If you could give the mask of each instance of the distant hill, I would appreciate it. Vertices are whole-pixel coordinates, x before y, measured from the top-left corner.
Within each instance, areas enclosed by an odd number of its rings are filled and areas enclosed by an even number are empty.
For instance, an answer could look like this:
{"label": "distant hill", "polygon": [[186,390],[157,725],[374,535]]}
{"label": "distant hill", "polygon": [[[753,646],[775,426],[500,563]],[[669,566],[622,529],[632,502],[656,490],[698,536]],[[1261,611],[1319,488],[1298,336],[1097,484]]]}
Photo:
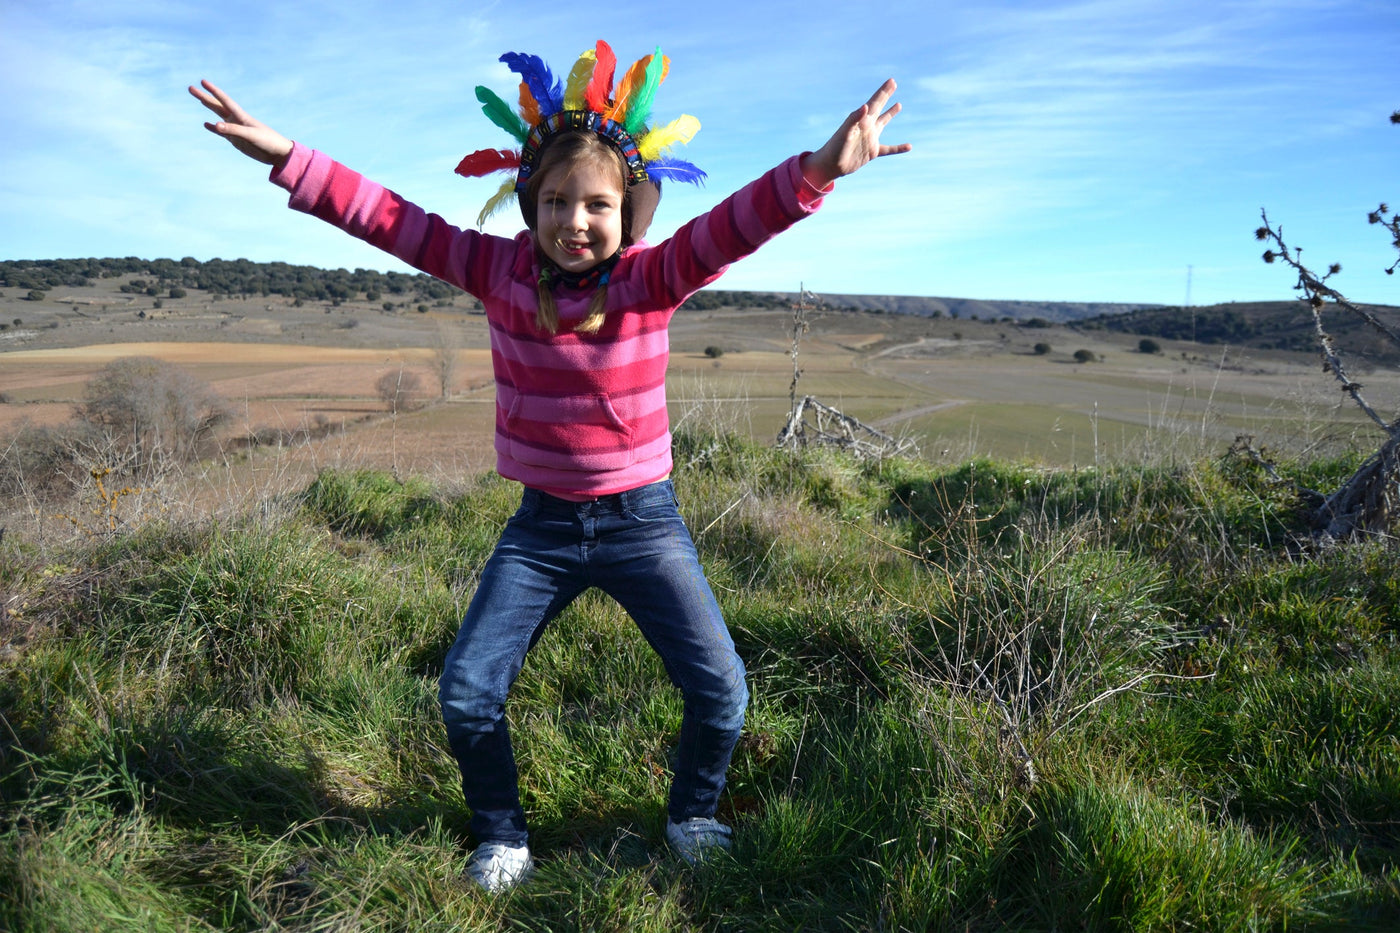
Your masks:
{"label": "distant hill", "polygon": [[[1313,316],[1300,300],[1239,302],[1193,307],[1117,303],[1008,301],[930,297],[851,295],[821,295],[822,304],[829,308],[968,319],[1055,323],[1086,331],[1102,330],[1175,341],[1297,352],[1316,352],[1318,347]],[[1338,347],[1355,361],[1391,365],[1400,364],[1400,348],[1352,314],[1327,312],[1327,326]],[[1394,332],[1400,332],[1400,307],[1365,305],[1366,309]],[[781,293],[785,301],[796,302],[797,293]]]}
{"label": "distant hill", "polygon": [[[819,300],[826,309],[974,320],[1066,325],[1080,330],[1104,330],[1168,340],[1251,347],[1255,349],[1311,352],[1317,350],[1312,316],[1298,300],[1233,303],[1187,308],[1135,303],[1032,301],[938,297],[825,294]],[[455,290],[426,275],[358,269],[352,271],[243,260],[145,259],[127,257],[106,259],[18,260],[0,261],[0,287],[39,298],[50,289],[88,285],[99,279],[121,279],[121,291],[150,296],[180,295],[186,289],[228,296],[284,295],[301,301],[393,300],[434,301],[450,296]],[[1400,349],[1352,315],[1329,313],[1327,325],[1343,352],[1375,363],[1400,364]],[[723,306],[785,308],[798,301],[797,293],[707,289],[687,300],[687,309],[701,310]],[[1400,307],[1367,306],[1393,330],[1400,331]]]}
{"label": "distant hill", "polygon": [[[829,307],[863,311],[894,313],[931,317],[944,316],[963,319],[996,320],[1007,318],[1018,321],[1039,319],[1053,323],[1066,323],[1104,315],[1117,315],[1160,306],[1142,303],[1069,302],[977,299],[971,298],[865,295],[821,294],[822,303]],[[798,293],[777,293],[784,301],[796,302]]]}
{"label": "distant hill", "polygon": [[[1072,326],[1081,330],[1103,330],[1210,345],[1226,344],[1268,350],[1315,352],[1318,348],[1313,316],[1300,300],[1234,303],[1188,308],[1150,308],[1078,321]],[[1326,327],[1340,349],[1355,359],[1388,364],[1400,363],[1400,348],[1355,315],[1328,311],[1325,318]],[[1400,331],[1400,307],[1363,306],[1393,332]]]}

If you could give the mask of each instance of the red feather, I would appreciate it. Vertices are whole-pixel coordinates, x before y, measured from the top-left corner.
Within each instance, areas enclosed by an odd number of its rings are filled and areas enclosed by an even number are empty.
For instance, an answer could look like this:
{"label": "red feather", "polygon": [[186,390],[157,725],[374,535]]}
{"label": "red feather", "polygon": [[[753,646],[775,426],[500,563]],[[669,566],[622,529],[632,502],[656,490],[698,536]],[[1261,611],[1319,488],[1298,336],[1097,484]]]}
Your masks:
{"label": "red feather", "polygon": [[608,110],[613,87],[613,78],[617,60],[614,52],[604,40],[598,40],[596,47],[596,62],[592,78],[585,91],[585,100],[587,108],[599,114]]}
{"label": "red feather", "polygon": [[516,151],[492,149],[483,149],[465,156],[456,168],[455,173],[467,177],[482,177],[498,171],[518,170],[520,163],[520,153]]}

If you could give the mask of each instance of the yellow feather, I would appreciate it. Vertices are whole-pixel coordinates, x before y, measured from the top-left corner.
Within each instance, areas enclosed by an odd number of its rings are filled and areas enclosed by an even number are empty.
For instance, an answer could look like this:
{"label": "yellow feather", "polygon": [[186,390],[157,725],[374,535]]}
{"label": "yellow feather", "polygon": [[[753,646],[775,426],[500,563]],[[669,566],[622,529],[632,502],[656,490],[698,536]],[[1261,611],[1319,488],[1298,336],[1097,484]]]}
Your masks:
{"label": "yellow feather", "polygon": [[483,226],[489,217],[504,206],[510,198],[515,195],[515,178],[511,175],[500,187],[484,205],[478,217],[477,222],[478,227]]}
{"label": "yellow feather", "polygon": [[567,79],[564,101],[564,109],[569,110],[585,110],[585,90],[592,76],[596,61],[596,53],[592,48],[584,52],[573,67]]}
{"label": "yellow feather", "polygon": [[651,161],[674,146],[687,144],[700,128],[698,119],[688,114],[684,114],[662,127],[654,129],[637,140],[639,153],[644,161]]}

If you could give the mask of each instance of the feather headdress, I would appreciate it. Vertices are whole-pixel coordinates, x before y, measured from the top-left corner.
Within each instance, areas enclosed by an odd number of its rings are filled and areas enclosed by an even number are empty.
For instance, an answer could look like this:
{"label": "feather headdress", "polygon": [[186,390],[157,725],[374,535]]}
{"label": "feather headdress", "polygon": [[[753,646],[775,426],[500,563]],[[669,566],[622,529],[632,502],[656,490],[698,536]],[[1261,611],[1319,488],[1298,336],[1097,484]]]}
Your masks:
{"label": "feather headdress", "polygon": [[607,43],[599,39],[595,48],[585,51],[561,81],[538,56],[509,52],[499,59],[520,77],[518,112],[487,87],[476,87],[476,96],[488,118],[520,143],[520,149],[483,149],[464,157],[454,171],[466,177],[479,177],[498,172],[515,172],[514,182],[506,181],[487,203],[478,217],[478,226],[513,197],[522,198],[544,142],[553,134],[568,129],[590,129],[616,146],[628,164],[628,185],[669,180],[701,184],[706,176],[698,167],[669,153],[672,148],[688,142],[700,128],[699,120],[686,114],[655,130],[648,126],[658,86],[666,79],[670,62],[658,50],[629,66],[614,90],[617,58]]}

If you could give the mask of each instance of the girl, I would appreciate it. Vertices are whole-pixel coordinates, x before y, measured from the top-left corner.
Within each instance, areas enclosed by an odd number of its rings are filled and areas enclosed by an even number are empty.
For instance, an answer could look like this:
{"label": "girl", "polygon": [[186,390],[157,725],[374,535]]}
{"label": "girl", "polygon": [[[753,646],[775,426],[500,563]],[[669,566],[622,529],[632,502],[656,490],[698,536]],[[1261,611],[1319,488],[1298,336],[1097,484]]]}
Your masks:
{"label": "girl", "polygon": [[515,195],[527,228],[511,240],[460,229],[253,119],[212,82],[188,90],[219,118],[205,127],[271,169],[270,181],[290,191],[290,207],[308,212],[481,299],[488,315],[496,393],[497,472],[524,485],[522,500],[487,563],[440,677],[440,699],[450,747],[459,764],[476,846],[465,873],[489,892],[509,888],[525,878],[533,867],[503,704],[528,652],[552,620],[583,591],[596,586],[616,599],[634,620],[683,696],[683,715],[664,835],[681,857],[693,863],[711,850],[729,848],[731,829],[714,818],[748,700],[744,671],[685,526],[670,482],[671,452],[664,385],[670,316],[684,300],[771,237],[817,209],[834,181],[880,156],[908,151],[910,145],[882,145],[879,135],[901,106],[885,107],[896,87],[889,79],[817,151],[792,157],[652,248],[642,241],[665,178],[697,181],[704,173],[666,153],[699,127],[685,116],[658,130],[648,128],[651,101],[669,63],[658,54],[636,62],[613,88],[615,56],[601,41],[558,83],[538,58],[510,53],[501,59],[522,75],[520,116],[485,87],[476,89],[488,116],[521,142],[519,151],[484,150],[464,158],[457,172],[473,176],[501,169],[510,175],[477,222]]}

